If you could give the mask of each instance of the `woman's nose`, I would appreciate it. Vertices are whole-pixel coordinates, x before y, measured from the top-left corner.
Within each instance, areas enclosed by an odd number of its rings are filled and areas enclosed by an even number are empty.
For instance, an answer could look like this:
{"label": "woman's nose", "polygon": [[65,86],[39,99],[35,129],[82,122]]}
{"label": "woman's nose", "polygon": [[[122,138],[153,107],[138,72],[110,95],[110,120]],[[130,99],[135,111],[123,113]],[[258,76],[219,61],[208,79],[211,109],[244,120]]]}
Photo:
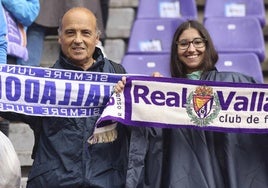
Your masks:
{"label": "woman's nose", "polygon": [[195,51],[196,49],[193,44],[194,43],[190,43],[188,49],[188,51]]}

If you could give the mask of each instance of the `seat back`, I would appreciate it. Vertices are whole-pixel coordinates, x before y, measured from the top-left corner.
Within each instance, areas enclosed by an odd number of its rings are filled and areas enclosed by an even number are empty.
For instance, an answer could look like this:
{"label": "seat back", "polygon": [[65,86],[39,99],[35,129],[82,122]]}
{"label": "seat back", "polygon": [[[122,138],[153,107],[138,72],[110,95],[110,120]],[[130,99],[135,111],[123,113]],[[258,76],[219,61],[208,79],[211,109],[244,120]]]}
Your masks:
{"label": "seat back", "polygon": [[129,40],[127,53],[166,53],[170,52],[171,48],[172,38],[175,31],[179,25],[182,21],[181,19],[165,19],[163,22],[163,19],[137,19],[133,24]]}
{"label": "seat back", "polygon": [[264,61],[265,57],[265,44],[262,29],[256,18],[248,17],[243,18],[210,18],[205,20],[204,25],[206,27],[210,34],[217,50],[220,53],[232,52],[236,53],[247,52],[252,52],[256,54],[259,58],[260,62]]}
{"label": "seat back", "polygon": [[220,71],[228,71],[237,72],[253,77],[255,80],[261,82],[259,83],[264,83],[264,80],[261,65],[257,56],[253,53],[219,53],[219,59],[216,65],[217,69]]}
{"label": "seat back", "polygon": [[160,72],[163,76],[168,77],[170,77],[170,70],[169,61],[170,55],[168,54],[128,54],[123,57],[121,64],[126,68],[127,73],[132,74],[141,74],[151,76],[153,72]]}
{"label": "seat back", "polygon": [[194,19],[198,19],[196,1],[194,0],[141,0],[139,1],[137,17],[139,19],[144,19],[165,18],[179,18]]}
{"label": "seat back", "polygon": [[265,3],[261,0],[242,0],[244,1],[238,0],[227,0],[229,1],[223,0],[206,0],[204,12],[204,19],[206,19],[212,17],[254,17],[258,19],[262,27],[264,27],[266,22],[265,20],[266,16],[265,11]]}

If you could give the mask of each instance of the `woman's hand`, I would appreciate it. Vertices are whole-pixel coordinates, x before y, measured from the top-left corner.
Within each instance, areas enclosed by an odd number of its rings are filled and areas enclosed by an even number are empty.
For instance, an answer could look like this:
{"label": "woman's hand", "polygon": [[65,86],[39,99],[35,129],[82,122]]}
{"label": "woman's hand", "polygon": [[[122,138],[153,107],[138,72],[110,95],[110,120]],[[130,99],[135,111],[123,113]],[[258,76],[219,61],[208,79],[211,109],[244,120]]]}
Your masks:
{"label": "woman's hand", "polygon": [[123,75],[122,80],[118,81],[118,83],[114,86],[114,90],[117,94],[118,93],[122,92],[125,86],[126,82],[126,77],[124,76]]}
{"label": "woman's hand", "polygon": [[159,72],[153,72],[152,76],[155,77],[163,77],[163,75]]}

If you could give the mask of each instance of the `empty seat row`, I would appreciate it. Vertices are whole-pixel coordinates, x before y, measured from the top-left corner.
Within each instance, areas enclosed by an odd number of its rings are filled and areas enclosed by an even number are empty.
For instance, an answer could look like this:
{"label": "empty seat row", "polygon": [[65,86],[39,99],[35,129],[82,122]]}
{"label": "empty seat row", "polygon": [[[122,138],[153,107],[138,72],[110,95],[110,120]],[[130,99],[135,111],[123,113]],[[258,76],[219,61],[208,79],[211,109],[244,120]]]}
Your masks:
{"label": "empty seat row", "polygon": [[131,34],[129,40],[128,48],[127,53],[169,53],[173,36],[174,33],[177,28],[183,21],[184,20],[178,19],[165,19],[165,22],[161,19],[137,19],[133,24]]}
{"label": "empty seat row", "polygon": [[262,28],[263,27],[264,27],[266,23],[266,17],[264,0],[206,0],[205,4],[204,15],[204,20],[208,19],[209,18],[224,18],[222,17],[229,18],[233,18],[233,17],[237,18],[241,18],[250,17],[257,18]]}
{"label": "empty seat row", "polygon": [[260,62],[263,62],[265,58],[265,42],[264,37],[261,26],[256,18],[250,17],[246,17],[241,20],[241,18],[222,18],[218,17],[216,18],[209,18],[204,21],[204,25],[207,29],[211,36],[216,49],[220,53],[234,52],[236,53],[251,52],[255,53],[258,57]]}
{"label": "empty seat row", "polygon": [[[170,76],[169,63],[170,48],[174,32],[181,23],[187,19],[196,19],[196,8],[195,1],[189,1],[190,6],[186,7],[186,1],[181,0],[179,5],[177,4],[178,0],[157,0],[154,4],[152,0],[141,0],[138,9],[137,18],[133,24],[127,51],[121,62],[129,73],[136,73],[150,75],[155,71],[159,71],[165,76]],[[260,82],[264,82],[260,63],[265,59],[265,48],[262,30],[262,25],[266,21],[261,19],[261,16],[246,16],[243,14],[231,15],[210,17],[207,13],[204,20],[204,24],[211,36],[219,55],[219,60],[216,67],[221,71],[235,71],[250,75]],[[246,11],[246,15],[250,13],[248,6],[251,3],[246,2],[243,5]],[[229,0],[228,2],[234,1],[236,5],[240,4],[235,0]],[[227,10],[231,9],[235,11],[234,4]],[[187,14],[182,10],[189,10]],[[209,6],[206,6],[206,10],[209,10]],[[189,7],[195,10],[191,12]],[[164,11],[170,10],[169,14]],[[177,15],[175,10],[179,10]],[[146,4],[147,9],[144,8]],[[227,8],[226,0],[225,5]],[[211,2],[208,0],[206,2]]]}
{"label": "empty seat row", "polygon": [[219,53],[219,59],[216,65],[217,69],[221,71],[229,71],[233,72],[234,71],[242,73],[246,75],[252,76],[254,79],[260,83],[264,83],[263,75],[261,65],[258,58],[256,54],[252,53]]}
{"label": "empty seat row", "polygon": [[138,74],[147,75],[147,76],[152,75],[153,72],[161,72],[162,75],[166,77],[170,77],[170,71],[169,64],[170,54],[168,53],[164,53],[160,54],[126,54],[123,58],[122,63],[128,73]]}
{"label": "empty seat row", "polygon": [[[204,17],[204,21],[208,18],[223,17],[229,18],[234,17],[238,18],[251,17],[257,18],[261,26],[264,27],[266,23],[266,17],[264,0],[206,0],[205,2]],[[198,18],[196,0],[140,0],[138,7],[137,19],[147,19],[170,18],[175,18],[196,19]]]}
{"label": "empty seat row", "polygon": [[[240,20],[240,18],[231,18],[227,19],[223,18],[212,18],[205,20],[204,25],[209,32],[215,45],[216,49],[219,53],[234,52],[238,53],[247,52],[252,52],[256,54],[259,58],[260,62],[264,61],[265,57],[265,46],[264,37],[262,32],[262,28],[260,27],[257,19],[248,17],[243,19],[243,21]],[[161,19],[137,19],[134,23],[132,29],[131,35],[130,35],[127,53],[166,53],[170,52],[171,43],[172,41],[173,35],[176,29],[184,20],[178,19],[166,19],[164,23]]]}
{"label": "empty seat row", "polygon": [[206,0],[204,14],[204,24],[211,36],[219,55],[219,60],[216,65],[217,69],[220,71],[236,71],[254,77],[258,82],[262,83],[264,82],[261,64],[265,58],[265,43],[262,29],[266,23],[266,19],[264,1],[262,0],[221,0],[217,1],[213,0]]}
{"label": "empty seat row", "polygon": [[170,18],[179,18],[192,19],[196,19],[198,18],[196,2],[195,0],[140,0],[138,8],[137,19],[149,19]]}

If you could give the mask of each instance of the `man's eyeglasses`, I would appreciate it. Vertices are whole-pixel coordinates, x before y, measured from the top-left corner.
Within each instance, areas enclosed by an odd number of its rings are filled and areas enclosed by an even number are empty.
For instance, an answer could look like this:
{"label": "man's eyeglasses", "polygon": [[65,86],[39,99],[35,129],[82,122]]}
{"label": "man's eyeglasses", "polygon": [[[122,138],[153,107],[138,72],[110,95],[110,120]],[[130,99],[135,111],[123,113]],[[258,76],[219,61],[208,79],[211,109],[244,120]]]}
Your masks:
{"label": "man's eyeglasses", "polygon": [[200,48],[204,47],[207,41],[206,39],[202,38],[196,38],[191,41],[185,40],[178,41],[176,44],[177,44],[179,49],[184,50],[188,49],[190,45],[191,42],[195,48]]}

